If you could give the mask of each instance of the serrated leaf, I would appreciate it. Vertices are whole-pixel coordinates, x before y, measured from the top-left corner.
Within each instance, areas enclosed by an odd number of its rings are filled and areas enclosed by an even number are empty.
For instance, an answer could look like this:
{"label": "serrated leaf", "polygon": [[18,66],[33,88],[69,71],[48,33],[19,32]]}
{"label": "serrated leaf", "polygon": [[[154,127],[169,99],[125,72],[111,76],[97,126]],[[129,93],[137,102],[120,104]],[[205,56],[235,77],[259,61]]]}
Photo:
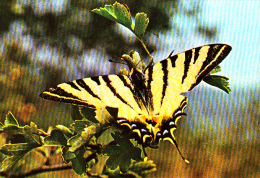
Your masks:
{"label": "serrated leaf", "polygon": [[9,125],[7,126],[3,126],[3,131],[5,132],[9,132],[13,134],[15,134],[21,130],[22,129],[24,129],[15,125]]}
{"label": "serrated leaf", "polygon": [[80,132],[84,131],[84,129],[90,125],[91,125],[91,122],[90,122],[86,120],[76,120],[72,125],[75,133],[82,133]]}
{"label": "serrated leaf", "polygon": [[22,155],[17,157],[14,156],[8,157],[3,160],[1,168],[1,171],[6,172],[14,166],[19,160],[20,159],[25,155]]}
{"label": "serrated leaf", "polygon": [[72,167],[75,172],[79,175],[81,176],[85,176],[86,174],[86,167],[87,165],[85,160],[83,156],[81,156],[77,155],[75,158],[71,159]]}
{"label": "serrated leaf", "polygon": [[40,168],[41,167],[45,164],[46,160],[46,157],[42,154],[39,152],[35,150],[31,150],[33,151],[30,151],[24,155],[20,155],[16,156],[8,157],[2,162],[2,171],[8,173],[8,176],[6,177],[10,177],[17,176],[29,172],[34,169]]}
{"label": "serrated leaf", "polygon": [[224,91],[229,94],[231,90],[229,87],[229,83],[228,81],[229,79],[227,77],[215,75],[209,75],[207,76],[202,80],[209,84],[218,88]]}
{"label": "serrated leaf", "polygon": [[63,125],[58,125],[57,124],[56,129],[59,130],[68,137],[72,137],[73,135],[72,131],[67,127]]}
{"label": "serrated leaf", "polygon": [[133,31],[132,24],[132,20],[129,8],[128,9],[127,5],[118,3],[119,2],[116,2],[112,5],[105,5],[105,7],[104,8],[94,9],[92,11],[107,18],[111,20],[119,23],[123,25]]}
{"label": "serrated leaf", "polygon": [[148,17],[147,19],[147,14],[146,14],[142,12],[143,13],[137,13],[135,17],[135,21],[134,32],[138,38],[142,39],[147,28],[149,21]]}
{"label": "serrated leaf", "polygon": [[70,138],[67,143],[68,143],[69,147],[70,145],[69,151],[74,152],[80,148],[82,146],[89,142],[92,137],[96,134],[96,126],[90,126],[86,128],[85,127],[84,131],[81,132],[81,134],[78,134]]}
{"label": "serrated leaf", "polygon": [[42,145],[32,144],[24,143],[20,143],[18,144],[7,144],[3,146],[0,150],[0,152],[6,155],[15,156],[21,155],[24,154],[29,151],[37,147],[41,146]]}
{"label": "serrated leaf", "polygon": [[84,155],[85,150],[79,150],[76,152],[75,153],[70,151],[65,147],[62,152],[63,152],[63,158],[66,163],[70,162],[72,163],[72,167],[74,171],[78,174],[82,176],[84,176],[86,172],[87,164],[85,160]]}
{"label": "serrated leaf", "polygon": [[210,74],[213,74],[221,71],[221,67],[222,66],[218,65],[212,70],[211,70]]}
{"label": "serrated leaf", "polygon": [[[4,132],[12,133],[10,134],[14,136],[17,135],[19,135],[23,136],[24,140],[23,142],[34,144],[41,144],[41,141],[39,135],[35,134],[38,133],[38,129],[37,129],[34,124],[33,127],[26,125],[23,127],[19,127],[15,125],[10,125],[3,127]],[[16,143],[21,143],[18,139],[17,142],[13,142]]]}
{"label": "serrated leaf", "polygon": [[120,171],[124,172],[128,172],[127,171],[131,163],[131,159],[138,161],[140,161],[142,160],[141,155],[141,149],[137,147],[134,147],[130,140],[126,138],[121,138],[121,137],[114,134],[111,134],[112,136],[115,140],[117,144],[118,145],[110,145],[106,146],[103,150],[103,153],[109,156],[108,160],[106,162],[106,166],[111,169],[116,169],[119,165]]}
{"label": "serrated leaf", "polygon": [[55,145],[66,146],[67,144],[67,140],[63,134],[62,131],[55,129],[51,132],[50,136],[46,137],[44,140],[45,144],[50,146],[54,146],[52,145],[57,146]]}
{"label": "serrated leaf", "polygon": [[95,110],[96,112],[96,109],[85,107],[80,107],[80,110],[79,110],[82,116],[86,119],[92,122],[97,123],[98,123],[98,122],[95,117],[96,115]]}
{"label": "serrated leaf", "polygon": [[142,38],[145,32],[149,22],[149,19],[148,19],[146,14],[142,12],[141,13],[137,13],[135,17],[135,24],[132,23],[132,19],[130,11],[127,5],[118,3],[119,2],[116,2],[112,5],[105,5],[105,7],[104,8],[94,9],[92,11],[100,15],[123,25],[129,29],[140,39]]}
{"label": "serrated leaf", "polygon": [[71,116],[74,121],[77,120],[82,120],[84,118],[81,114],[80,111],[80,107],[76,105],[71,105]]}
{"label": "serrated leaf", "polygon": [[34,133],[38,133],[38,129],[34,127],[31,127],[27,125],[26,124],[23,128],[23,133],[20,134],[23,134],[27,143],[35,144],[39,144],[40,146],[41,142],[39,135],[38,135]]}
{"label": "serrated leaf", "polygon": [[18,122],[10,111],[9,111],[7,115],[6,116],[4,125],[6,126],[11,125],[19,126],[19,123]]}

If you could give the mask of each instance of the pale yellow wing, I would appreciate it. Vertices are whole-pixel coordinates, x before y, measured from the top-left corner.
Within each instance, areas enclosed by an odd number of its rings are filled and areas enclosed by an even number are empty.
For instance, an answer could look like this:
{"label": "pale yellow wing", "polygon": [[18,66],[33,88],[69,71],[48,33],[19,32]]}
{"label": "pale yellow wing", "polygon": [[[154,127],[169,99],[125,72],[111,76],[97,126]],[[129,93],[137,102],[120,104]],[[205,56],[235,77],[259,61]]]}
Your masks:
{"label": "pale yellow wing", "polygon": [[231,47],[227,45],[223,44],[213,44],[209,45],[198,47],[170,57],[157,63],[146,71],[146,77],[148,85],[148,88],[150,88],[152,95],[154,114],[159,114],[166,117],[172,117],[175,112],[176,112],[183,101],[187,99],[180,94],[190,90],[196,86],[205,76],[209,74],[211,70],[217,66],[229,53],[231,51]]}
{"label": "pale yellow wing", "polygon": [[134,93],[134,89],[128,77],[123,75],[107,75],[105,76],[100,76],[88,78],[80,79],[65,83],[60,84],[43,92],[40,96],[43,98],[51,100],[92,107],[107,107],[114,108],[118,109],[118,118],[125,118],[132,121],[140,115],[147,111],[141,109],[140,103],[137,102]]}

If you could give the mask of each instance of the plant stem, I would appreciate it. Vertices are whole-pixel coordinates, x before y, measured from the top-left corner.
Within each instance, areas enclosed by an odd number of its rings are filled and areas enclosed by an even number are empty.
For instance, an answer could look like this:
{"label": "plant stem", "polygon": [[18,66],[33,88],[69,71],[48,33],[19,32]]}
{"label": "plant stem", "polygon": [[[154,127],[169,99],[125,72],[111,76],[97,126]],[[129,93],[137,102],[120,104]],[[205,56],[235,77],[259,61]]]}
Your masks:
{"label": "plant stem", "polygon": [[143,41],[142,39],[138,38],[144,48],[148,55],[149,55],[150,59],[148,66],[152,65],[153,63],[153,58],[150,53]]}

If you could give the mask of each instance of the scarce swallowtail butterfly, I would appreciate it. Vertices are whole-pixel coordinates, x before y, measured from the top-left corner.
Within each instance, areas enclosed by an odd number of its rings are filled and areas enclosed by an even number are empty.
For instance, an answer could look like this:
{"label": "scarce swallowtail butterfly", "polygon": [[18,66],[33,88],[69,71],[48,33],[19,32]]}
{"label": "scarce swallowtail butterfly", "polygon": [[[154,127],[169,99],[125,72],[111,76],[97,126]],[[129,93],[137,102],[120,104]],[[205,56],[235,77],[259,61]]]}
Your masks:
{"label": "scarce swallowtail butterfly", "polygon": [[177,121],[185,114],[184,110],[187,104],[187,98],[181,94],[189,91],[201,82],[203,78],[209,74],[215,67],[221,63],[231,50],[231,46],[224,44],[211,44],[191,49],[179,54],[171,56],[149,67],[144,71],[133,67],[129,76],[125,75],[106,75],[80,79],[60,84],[43,92],[40,96],[45,99],[63,102],[94,108],[99,107],[111,108],[117,110],[115,121],[123,128],[128,128],[129,132],[135,134],[137,141],[144,146],[148,146],[153,142],[157,143],[161,140],[168,140],[174,144],[179,151],[173,132],[176,128]]}

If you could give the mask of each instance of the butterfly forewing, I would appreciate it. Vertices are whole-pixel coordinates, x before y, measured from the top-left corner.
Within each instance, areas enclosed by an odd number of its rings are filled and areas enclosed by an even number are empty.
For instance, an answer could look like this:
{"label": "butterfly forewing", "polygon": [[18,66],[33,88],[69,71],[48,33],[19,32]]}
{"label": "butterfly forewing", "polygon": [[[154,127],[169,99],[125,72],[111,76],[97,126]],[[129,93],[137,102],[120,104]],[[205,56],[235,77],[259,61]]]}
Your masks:
{"label": "butterfly forewing", "polygon": [[172,116],[176,110],[185,97],[180,94],[188,91],[195,87],[205,76],[209,74],[211,70],[217,66],[228,54],[231,50],[230,46],[223,44],[212,44],[209,45],[198,47],[170,57],[157,63],[146,71],[146,77],[152,94],[153,100],[154,109],[154,113],[160,113],[161,115]]}
{"label": "butterfly forewing", "polygon": [[101,76],[82,79],[75,80],[70,82],[60,84],[43,92],[40,96],[46,99],[75,104],[91,107],[105,107],[118,108],[118,118],[126,118],[130,120],[135,119],[138,115],[142,114],[142,111],[135,100],[133,93],[133,87],[128,77],[119,75],[108,75],[106,76]]}

